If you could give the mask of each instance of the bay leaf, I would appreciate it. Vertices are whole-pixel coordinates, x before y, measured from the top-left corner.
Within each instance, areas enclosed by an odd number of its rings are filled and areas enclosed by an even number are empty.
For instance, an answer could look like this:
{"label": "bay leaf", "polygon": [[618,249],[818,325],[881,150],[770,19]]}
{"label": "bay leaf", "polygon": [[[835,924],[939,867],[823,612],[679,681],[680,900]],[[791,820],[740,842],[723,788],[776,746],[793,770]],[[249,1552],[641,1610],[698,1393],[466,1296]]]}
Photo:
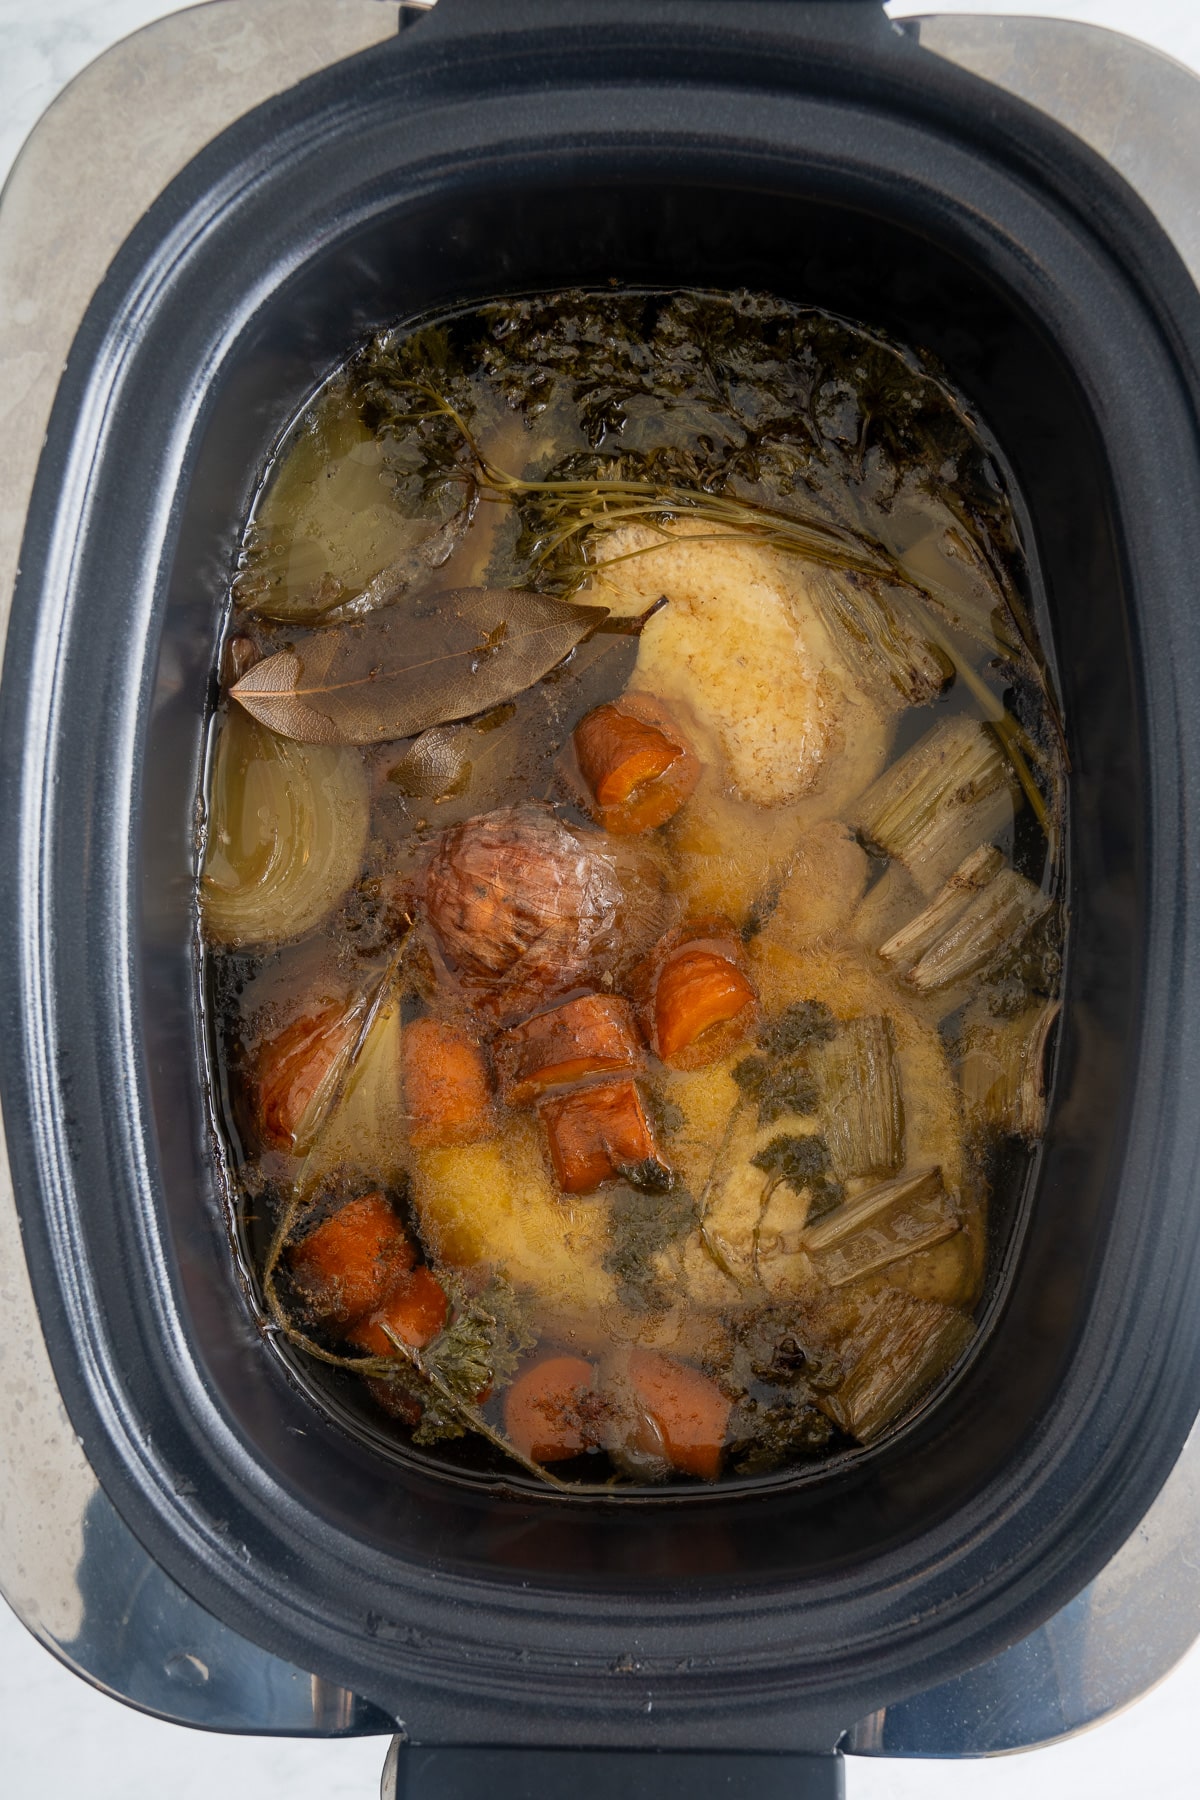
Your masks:
{"label": "bay leaf", "polygon": [[307,743],[369,744],[413,736],[431,727],[467,718],[515,698],[555,667],[607,619],[607,609],[577,605],[522,590],[471,588],[451,590],[430,599],[417,614],[392,610],[353,624],[327,627],[293,648],[278,652],[254,665],[231,690],[232,697],[265,726],[282,736]]}

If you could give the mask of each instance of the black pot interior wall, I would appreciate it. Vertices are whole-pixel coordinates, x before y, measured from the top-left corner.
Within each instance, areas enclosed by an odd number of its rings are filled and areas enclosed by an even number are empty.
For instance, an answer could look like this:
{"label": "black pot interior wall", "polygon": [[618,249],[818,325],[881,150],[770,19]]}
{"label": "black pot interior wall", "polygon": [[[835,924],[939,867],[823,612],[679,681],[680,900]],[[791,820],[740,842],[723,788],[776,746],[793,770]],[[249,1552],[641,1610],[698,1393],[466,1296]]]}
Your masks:
{"label": "black pot interior wall", "polygon": [[[259,1460],[337,1529],[438,1567],[486,1573],[494,1580],[795,1582],[886,1549],[962,1507],[1038,1432],[1092,1304],[1093,1253],[1101,1251],[1135,1003],[1139,933],[1137,693],[1124,624],[1123,587],[1103,450],[1081,387],[1043,329],[996,279],[893,219],[793,193],[623,179],[572,185],[462,189],[388,215],[315,253],[270,297],[222,370],[185,496],[160,655],[158,696],[147,741],[141,860],[146,919],[145,1026],[166,1199],[190,1332],[208,1380]],[[700,1494],[670,1503],[559,1506],[447,1482],[372,1449],[306,1400],[247,1324],[246,1301],[231,1279],[229,1249],[198,1106],[196,988],[189,885],[192,809],[222,590],[252,487],[279,432],[329,367],[373,326],[484,296],[612,280],[655,287],[760,288],[831,309],[935,353],[1000,442],[1026,508],[1031,550],[1053,605],[1042,626],[1058,649],[1074,766],[1072,948],[1056,1103],[1026,1230],[1010,1219],[998,1260],[1021,1263],[977,1355],[935,1407],[892,1442],[800,1484],[746,1495]]]}

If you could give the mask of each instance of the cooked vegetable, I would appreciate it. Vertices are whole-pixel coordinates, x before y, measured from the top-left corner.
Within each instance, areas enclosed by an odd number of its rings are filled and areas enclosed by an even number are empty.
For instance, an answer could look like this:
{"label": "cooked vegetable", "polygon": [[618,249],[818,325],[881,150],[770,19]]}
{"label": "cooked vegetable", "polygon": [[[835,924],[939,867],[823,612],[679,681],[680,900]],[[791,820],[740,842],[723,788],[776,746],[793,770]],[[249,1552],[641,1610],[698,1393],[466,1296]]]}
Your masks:
{"label": "cooked vegetable", "polygon": [[234,591],[239,605],[271,620],[318,623],[381,591],[395,598],[445,560],[468,525],[473,485],[464,473],[427,509],[410,510],[397,502],[389,449],[364,424],[350,394],[332,392],[279,461],[255,512]]}
{"label": "cooked vegetable", "polygon": [[575,727],[574,744],[580,770],[592,796],[599,822],[613,835],[633,835],[663,824],[677,813],[696,786],[702,766],[666,707],[648,696],[638,694],[593,710]]}
{"label": "cooked vegetable", "polygon": [[1046,1057],[1048,1039],[1062,1007],[1058,1000],[1033,1006],[1010,1019],[992,1018],[976,1009],[968,1018],[960,1041],[962,1090],[968,1113],[976,1125],[1036,1141],[1045,1129]]}
{"label": "cooked vegetable", "polygon": [[369,822],[368,788],[361,762],[355,755],[328,748],[306,748],[278,739],[235,711],[225,719],[218,737],[210,791],[210,818],[201,893],[202,917],[207,937],[221,945],[234,946],[273,943],[296,938],[322,922],[360,873]]}
{"label": "cooked vegetable", "polygon": [[723,1056],[753,1028],[757,1009],[755,991],[740,966],[740,951],[733,940],[700,935],[669,950],[659,961],[653,985],[652,1013],[652,1041],[659,1058],[670,1067],[696,1069]]}
{"label": "cooked vegetable", "polygon": [[353,1052],[363,1031],[367,1007],[364,997],[356,1002],[330,1005],[313,1014],[304,1014],[263,1045],[257,1059],[257,1121],[262,1139],[271,1146],[304,1155],[340,1091]]}
{"label": "cooked vegetable", "polygon": [[486,1059],[477,1040],[464,1027],[428,1016],[408,1024],[403,1039],[403,1095],[409,1143],[426,1149],[473,1142],[488,1135],[494,1124],[490,1080]]}
{"label": "cooked vegetable", "polygon": [[572,831],[547,810],[526,805],[472,819],[444,834],[431,860],[424,889],[425,915],[453,975],[486,1001],[513,1013],[526,1011],[577,983],[611,936],[623,898],[615,866],[599,840]]}
{"label": "cooked vegetable", "polygon": [[945,989],[996,964],[1051,905],[1050,897],[1013,869],[1003,869],[971,900],[960,915],[924,953],[908,974],[908,981],[920,994]]}
{"label": "cooked vegetable", "polygon": [[348,1335],[349,1341],[374,1355],[387,1356],[393,1348],[393,1337],[417,1349],[423,1349],[437,1337],[444,1327],[448,1312],[446,1292],[429,1267],[420,1266],[401,1276],[394,1282],[382,1303],[369,1319],[356,1325]]}
{"label": "cooked vegetable", "polygon": [[546,1129],[551,1159],[558,1184],[567,1194],[591,1193],[605,1181],[618,1177],[653,1190],[668,1185],[671,1178],[656,1144],[651,1124],[635,1082],[625,1079],[594,1084],[542,1102],[539,1111]]}
{"label": "cooked vegetable", "polygon": [[823,1099],[822,1118],[834,1170],[841,1181],[853,1176],[883,1176],[896,1174],[904,1159],[904,1114],[896,1061],[894,1032],[889,1017],[865,1015],[844,1023],[820,1056],[820,1081]]}
{"label": "cooked vegetable", "polygon": [[861,1321],[841,1352],[851,1366],[839,1389],[821,1402],[836,1422],[861,1442],[868,1443],[905,1410],[955,1361],[973,1333],[970,1319],[957,1310],[886,1289],[863,1309]]}
{"label": "cooked vegetable", "polygon": [[504,1100],[515,1107],[530,1104],[551,1089],[571,1085],[588,1077],[642,1069],[646,1057],[631,1004],[618,996],[585,995],[543,1013],[505,1031],[497,1038],[494,1049]]}
{"label": "cooked vegetable", "polygon": [[909,706],[925,705],[937,697],[953,676],[953,664],[922,632],[920,617],[915,617],[912,601],[901,588],[890,588],[880,579],[848,568],[840,570],[823,569],[810,583],[810,589],[824,622],[852,664],[860,668],[866,684],[895,690]]}
{"label": "cooked vegetable", "polygon": [[697,1369],[654,1351],[638,1348],[629,1354],[628,1380],[639,1405],[644,1408],[659,1433],[667,1460],[680,1472],[713,1481],[719,1474],[731,1404],[715,1383]]}
{"label": "cooked vegetable", "polygon": [[1015,777],[994,733],[979,719],[963,716],[936,726],[879,778],[862,798],[858,811],[859,827],[868,842],[903,863],[924,893],[933,894],[966,856],[1007,826],[1020,797]]}
{"label": "cooked vegetable", "polygon": [[587,1409],[594,1390],[595,1371],[589,1362],[576,1356],[552,1356],[540,1360],[524,1370],[504,1395],[504,1430],[523,1455],[539,1463],[563,1460],[582,1453],[596,1442],[594,1426],[590,1423]]}
{"label": "cooked vegetable", "polygon": [[392,1288],[411,1271],[417,1256],[410,1237],[383,1193],[377,1192],[349,1200],[292,1245],[288,1257],[292,1278],[308,1316],[319,1323],[343,1326],[353,1324],[381,1303]]}
{"label": "cooked vegetable", "polygon": [[430,575],[445,564],[462,542],[471,520],[475,497],[472,483],[458,511],[443,523],[430,528],[425,522],[413,533],[411,542],[358,593],[323,612],[319,622],[323,625],[349,622],[395,604],[415,586],[430,586]]}
{"label": "cooked vegetable", "polygon": [[358,624],[324,630],[297,648],[285,649],[255,664],[230,692],[243,708],[278,734],[308,744],[369,744],[402,738],[485,711],[515,698],[548,672],[607,617],[606,609],[566,604],[536,593],[497,589],[454,589],[427,603],[420,614],[387,615]]}
{"label": "cooked vegetable", "polygon": [[860,1194],[805,1231],[806,1246],[830,1286],[836,1288],[875,1272],[955,1235],[961,1224],[945,1192],[940,1168],[887,1183]]}
{"label": "cooked vegetable", "polygon": [[376,988],[363,1023],[363,1034],[350,1060],[340,1090],[328,1089],[331,1104],[318,1128],[312,1132],[310,1146],[295,1181],[302,1196],[311,1196],[327,1178],[348,1167],[371,1171],[391,1185],[404,1179],[405,1126],[402,1101],[401,1070],[403,1036],[400,996],[392,972],[386,972]]}
{"label": "cooked vegetable", "polygon": [[1004,865],[1003,855],[994,845],[986,844],[980,846],[963,860],[929,904],[881,945],[879,953],[884,961],[899,969],[908,969],[936,944],[967,908],[974,896],[987,886]]}

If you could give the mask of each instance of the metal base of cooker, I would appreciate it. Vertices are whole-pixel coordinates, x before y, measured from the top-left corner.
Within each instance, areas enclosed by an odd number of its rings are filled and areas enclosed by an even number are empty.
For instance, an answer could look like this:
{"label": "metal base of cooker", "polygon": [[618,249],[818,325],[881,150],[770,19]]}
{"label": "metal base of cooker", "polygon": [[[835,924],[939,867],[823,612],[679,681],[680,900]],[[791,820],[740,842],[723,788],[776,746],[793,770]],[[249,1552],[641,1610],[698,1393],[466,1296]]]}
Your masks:
{"label": "metal base of cooker", "polygon": [[[98,59],[51,107],[27,143],[0,202],[0,368],[21,400],[0,443],[0,639],[2,643],[26,507],[59,374],[81,318],[112,254],[159,191],[222,128],[273,94],[393,33],[398,9],[377,0],[213,0],[145,28]],[[8,1327],[0,1346],[0,1383],[9,1400],[6,1457],[0,1467],[0,1590],[29,1629],[66,1665],[103,1692],[165,1720],[218,1731],[328,1737],[395,1732],[397,1723],[353,1695],[264,1652],[201,1609],[151,1560],[100,1489],[59,1399],[27,1274],[2,1138],[0,1142],[0,1281]],[[853,1724],[839,1747],[853,1755],[972,1757],[1026,1748],[1068,1737],[1139,1698],[1177,1663],[1200,1634],[1200,1426],[1195,1427],[1167,1483],[1136,1532],[1088,1587],[1036,1632],[964,1676]],[[918,34],[922,46],[989,79],[1054,117],[1112,163],[1156,215],[1200,285],[1200,79],[1149,48],[1100,28],[1035,19],[936,14],[895,27]],[[383,1794],[412,1796],[479,1791],[474,1774],[444,1760],[492,1753],[406,1750],[402,1726],[389,1754]],[[760,1797],[770,1762],[788,1763],[788,1793],[806,1793],[796,1764],[812,1759],[813,1794],[840,1790],[833,1759],[734,1757]],[[547,1792],[568,1769],[541,1770],[537,1791]],[[399,7],[401,27],[419,17],[425,0]],[[670,1774],[670,1757],[656,1761],[656,1793]],[[132,90],[140,94],[138,111],[118,104]],[[488,1791],[501,1792],[489,1763]]]}

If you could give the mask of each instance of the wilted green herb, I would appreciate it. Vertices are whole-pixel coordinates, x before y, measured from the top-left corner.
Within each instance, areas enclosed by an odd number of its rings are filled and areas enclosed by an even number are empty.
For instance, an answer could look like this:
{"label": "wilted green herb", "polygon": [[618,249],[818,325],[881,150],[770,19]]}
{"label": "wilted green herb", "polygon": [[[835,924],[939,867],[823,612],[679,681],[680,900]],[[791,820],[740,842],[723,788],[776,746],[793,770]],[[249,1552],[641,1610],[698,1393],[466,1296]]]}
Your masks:
{"label": "wilted green herb", "polygon": [[661,1192],[639,1192],[626,1187],[616,1188],[609,1203],[610,1244],[602,1259],[604,1269],[615,1277],[619,1302],[637,1310],[654,1311],[664,1306],[668,1300],[653,1259],[696,1227],[699,1212],[694,1198],[682,1188]]}
{"label": "wilted green herb", "polygon": [[835,1209],[844,1200],[844,1187],[829,1177],[832,1165],[829,1148],[824,1138],[816,1135],[785,1135],[772,1139],[765,1148],[751,1159],[752,1166],[761,1169],[768,1177],[762,1192],[758,1217],[752,1236],[752,1263],[756,1274],[760,1279],[759,1256],[762,1225],[772,1196],[779,1185],[786,1185],[799,1195],[808,1190],[810,1197],[808,1221],[813,1222]]}
{"label": "wilted green herb", "polygon": [[648,1158],[639,1163],[623,1166],[620,1171],[621,1177],[631,1187],[644,1194],[662,1195],[668,1193],[674,1185],[674,1175],[667,1165],[655,1158]]}
{"label": "wilted green herb", "polygon": [[784,1388],[799,1395],[831,1388],[840,1378],[841,1366],[822,1349],[812,1335],[804,1314],[794,1307],[770,1303],[729,1321],[734,1341],[725,1367],[714,1372],[727,1392],[735,1396],[761,1386]]}
{"label": "wilted green herb", "polygon": [[805,1401],[782,1400],[768,1404],[749,1398],[737,1403],[731,1416],[729,1432],[731,1466],[738,1474],[757,1475],[770,1473],[795,1461],[819,1454],[826,1449],[833,1434],[833,1427],[824,1413]]}
{"label": "wilted green herb", "polygon": [[757,1103],[759,1125],[771,1124],[788,1114],[806,1115],[816,1111],[819,1098],[818,1084],[806,1068],[792,1063],[774,1064],[765,1057],[753,1056],[740,1061],[732,1070],[733,1078],[744,1095]]}
{"label": "wilted green herb", "polygon": [[838,1028],[828,1007],[817,1001],[802,1001],[789,1006],[780,1016],[761,1027],[755,1040],[765,1054],[749,1056],[738,1063],[731,1074],[745,1098],[756,1103],[759,1125],[769,1125],[790,1114],[804,1116],[817,1110],[821,1090],[808,1064],[808,1053],[833,1038]]}
{"label": "wilted green herb", "polygon": [[767,1054],[774,1057],[789,1057],[831,1040],[837,1033],[837,1023],[828,1007],[823,1002],[807,1000],[790,1005],[778,1018],[763,1025],[758,1032],[756,1041]]}
{"label": "wilted green herb", "polygon": [[809,1220],[822,1216],[844,1200],[844,1187],[830,1179],[831,1157],[825,1138],[814,1135],[779,1135],[751,1159],[753,1166],[760,1169],[770,1177],[770,1190],[782,1183],[798,1194],[808,1190],[812,1196]]}
{"label": "wilted green herb", "polygon": [[[468,1295],[455,1277],[441,1276],[451,1302],[451,1322],[423,1351],[424,1363],[456,1398],[476,1405],[481,1394],[503,1388],[512,1380],[522,1355],[536,1345],[536,1336],[529,1330],[522,1307],[509,1283],[495,1276],[480,1294]],[[428,1444],[447,1436],[463,1435],[462,1419],[433,1396],[414,1369],[414,1397],[422,1399],[425,1411],[413,1439]]]}

